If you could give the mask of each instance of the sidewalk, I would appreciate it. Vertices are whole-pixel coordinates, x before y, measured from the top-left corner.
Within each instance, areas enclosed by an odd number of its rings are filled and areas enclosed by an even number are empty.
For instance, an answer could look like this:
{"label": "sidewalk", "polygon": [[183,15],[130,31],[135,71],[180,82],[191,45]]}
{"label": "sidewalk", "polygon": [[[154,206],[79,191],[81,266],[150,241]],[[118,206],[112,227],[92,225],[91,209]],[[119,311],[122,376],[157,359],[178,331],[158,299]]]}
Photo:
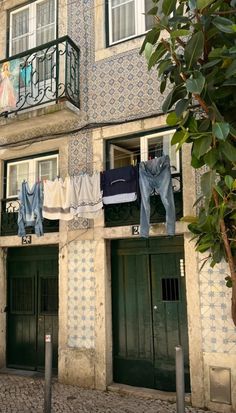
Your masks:
{"label": "sidewalk", "polygon": [[[112,391],[105,392],[94,390],[86,390],[73,386],[60,384],[54,378],[52,392],[52,413],[96,413],[154,413],[176,413],[176,408],[174,404],[163,401],[138,397],[134,395],[122,395]],[[39,377],[23,377],[14,375],[0,374],[0,413],[43,413],[43,405],[44,383],[43,379]],[[206,411],[189,407],[186,407],[186,413],[206,413]]]}

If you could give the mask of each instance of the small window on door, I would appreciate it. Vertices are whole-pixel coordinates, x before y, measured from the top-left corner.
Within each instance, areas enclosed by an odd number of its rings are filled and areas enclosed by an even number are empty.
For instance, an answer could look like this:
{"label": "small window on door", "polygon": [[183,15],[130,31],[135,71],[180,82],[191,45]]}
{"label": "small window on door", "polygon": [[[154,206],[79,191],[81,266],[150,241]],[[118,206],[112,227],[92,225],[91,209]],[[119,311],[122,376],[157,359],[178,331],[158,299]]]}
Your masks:
{"label": "small window on door", "polygon": [[58,309],[58,279],[54,277],[48,277],[46,278],[40,277],[40,313],[42,314],[49,313],[54,314],[52,313],[57,313]]}
{"label": "small window on door", "polygon": [[31,187],[36,181],[41,180],[51,180],[55,179],[58,174],[58,157],[57,153],[52,155],[45,156],[12,162],[7,162],[7,173],[6,198],[16,198],[19,194],[20,189],[21,185],[24,180],[28,182]]}
{"label": "small window on door", "polygon": [[165,301],[178,301],[179,299],[179,279],[177,278],[164,278],[160,281],[162,281],[162,300]]}

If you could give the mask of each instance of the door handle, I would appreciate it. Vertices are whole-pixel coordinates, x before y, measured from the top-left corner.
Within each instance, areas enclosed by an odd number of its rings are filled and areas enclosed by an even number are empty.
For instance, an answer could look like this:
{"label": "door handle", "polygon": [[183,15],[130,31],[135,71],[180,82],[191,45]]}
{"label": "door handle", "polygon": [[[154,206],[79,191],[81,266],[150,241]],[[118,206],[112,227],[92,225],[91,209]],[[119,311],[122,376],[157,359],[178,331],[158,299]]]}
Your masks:
{"label": "door handle", "polygon": [[154,309],[156,312],[158,308],[157,305],[154,305],[153,309]]}

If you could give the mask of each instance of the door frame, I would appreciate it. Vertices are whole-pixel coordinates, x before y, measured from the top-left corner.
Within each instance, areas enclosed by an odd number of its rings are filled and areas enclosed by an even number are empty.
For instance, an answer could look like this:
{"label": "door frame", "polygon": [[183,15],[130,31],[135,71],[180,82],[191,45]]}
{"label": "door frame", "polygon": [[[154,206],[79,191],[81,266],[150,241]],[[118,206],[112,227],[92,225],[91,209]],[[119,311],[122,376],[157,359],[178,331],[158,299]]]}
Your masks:
{"label": "door frame", "polygon": [[[9,346],[8,337],[9,330],[8,313],[8,309],[10,297],[9,280],[10,282],[9,273],[9,269],[8,264],[10,260],[14,261],[28,262],[30,257],[30,259],[48,256],[49,257],[57,257],[58,269],[57,273],[58,283],[58,309],[57,313],[58,325],[59,326],[59,244],[51,244],[49,245],[36,245],[21,247],[16,246],[8,247],[6,255],[5,265],[6,271],[6,305],[5,312],[6,316],[5,325],[6,325],[5,332],[5,361],[4,365],[8,368],[8,350]],[[40,275],[38,273],[34,277],[34,287],[33,285],[34,293],[35,321],[35,342],[37,348],[38,346],[38,323],[40,315],[39,312],[39,305],[38,296],[40,283],[39,282]],[[36,349],[35,356],[35,368],[33,369],[28,366],[10,367],[12,368],[28,370],[41,371],[41,369],[38,365],[38,361],[39,355]],[[59,354],[58,350],[59,348],[59,329],[58,327],[57,338],[57,360],[58,362]],[[31,254],[33,249],[35,251]],[[21,251],[21,254],[17,254]]]}
{"label": "door frame", "polygon": [[[160,241],[161,251],[163,253],[163,247],[169,248],[168,249],[169,254],[171,251],[176,252],[176,249],[182,252],[185,260],[185,256],[184,235],[182,234],[177,234],[174,238],[175,242],[173,244],[173,240],[169,240],[169,237],[163,236],[150,237],[147,244],[149,250],[148,257],[149,267],[150,263],[151,255],[156,252],[153,246],[156,241]],[[110,272],[110,279],[112,284],[112,268],[111,264],[112,250],[112,242],[119,241],[141,241],[141,239],[136,237],[125,238],[119,237],[121,238],[109,239],[110,260],[109,264]],[[186,319],[186,332],[188,340],[188,356],[189,376],[190,374],[190,360],[189,337],[187,302],[186,277],[184,276],[184,292],[185,297]],[[114,377],[114,368],[113,364],[114,360],[114,356],[113,352],[114,346],[114,342],[113,327],[111,332],[112,362],[112,377]],[[113,297],[112,296],[112,287],[111,290],[111,301],[110,305],[111,315],[111,326],[113,323],[113,310],[112,301]],[[180,276],[181,278],[183,276],[181,273]],[[117,250],[120,248],[118,246]],[[135,248],[134,253],[135,255]]]}

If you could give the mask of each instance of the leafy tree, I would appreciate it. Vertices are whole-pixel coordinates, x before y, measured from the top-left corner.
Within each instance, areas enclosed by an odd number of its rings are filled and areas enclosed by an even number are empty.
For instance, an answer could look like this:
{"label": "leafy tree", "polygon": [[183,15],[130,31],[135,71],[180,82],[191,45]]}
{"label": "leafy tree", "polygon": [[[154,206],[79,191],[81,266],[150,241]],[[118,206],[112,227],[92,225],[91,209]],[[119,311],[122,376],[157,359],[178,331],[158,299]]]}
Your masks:
{"label": "leafy tree", "polygon": [[201,183],[202,196],[196,200],[197,212],[196,216],[183,218],[190,223],[188,227],[196,242],[196,250],[201,253],[209,252],[208,259],[212,267],[224,259],[228,263],[230,274],[226,279],[226,285],[232,288],[232,318],[236,326],[236,0],[153,0],[153,8],[147,13],[153,16],[154,22],[152,29],[147,33],[140,52],[145,54],[148,64],[148,69],[156,67],[160,81],[160,92],[165,93],[168,86],[168,92],[162,107],[165,113],[169,112],[166,123],[177,128],[172,140],[172,144],[177,144],[177,149],[188,143],[192,144],[191,155],[191,164],[194,169],[203,168]]}

